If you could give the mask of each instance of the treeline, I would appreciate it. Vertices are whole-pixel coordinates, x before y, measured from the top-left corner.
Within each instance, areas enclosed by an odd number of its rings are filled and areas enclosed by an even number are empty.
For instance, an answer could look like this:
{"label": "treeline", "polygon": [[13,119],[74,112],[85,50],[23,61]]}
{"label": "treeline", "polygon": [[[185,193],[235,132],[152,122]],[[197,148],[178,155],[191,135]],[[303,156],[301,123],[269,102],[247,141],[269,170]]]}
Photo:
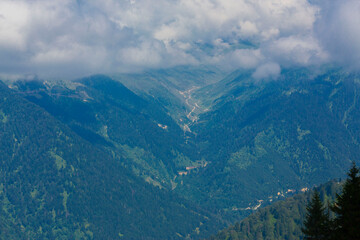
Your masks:
{"label": "treeline", "polygon": [[305,240],[339,240],[360,239],[360,178],[359,173],[360,169],[354,163],[349,172],[348,173],[348,178],[345,182],[341,194],[337,194],[336,199],[333,203],[324,203],[321,201],[319,192],[315,191],[312,198],[307,207],[307,214],[302,231],[305,235]]}
{"label": "treeline", "polygon": [[[230,240],[251,240],[256,239],[260,240],[264,239],[271,240],[280,240],[278,239],[295,240],[302,239],[304,235],[301,230],[307,211],[306,208],[307,204],[311,199],[314,191],[306,191],[308,192],[298,194],[283,201],[279,201],[266,207],[260,209],[243,220],[228,228],[221,231],[216,235],[211,237],[210,239],[215,240],[225,239]],[[336,193],[341,193],[341,184],[337,181],[331,181],[316,188],[319,193],[321,198],[325,201],[334,201],[336,197]]]}
{"label": "treeline", "polygon": [[355,232],[360,230],[359,209],[360,207],[359,192],[359,170],[354,164],[348,173],[349,177],[346,181],[331,181],[318,187],[313,190],[298,194],[283,201],[277,202],[271,205],[258,210],[243,220],[219,232],[208,239],[214,240],[220,240],[224,239],[229,240],[277,240],[281,239],[285,240],[312,239],[330,239],[360,239],[360,236],[355,237],[342,232],[343,231]]}

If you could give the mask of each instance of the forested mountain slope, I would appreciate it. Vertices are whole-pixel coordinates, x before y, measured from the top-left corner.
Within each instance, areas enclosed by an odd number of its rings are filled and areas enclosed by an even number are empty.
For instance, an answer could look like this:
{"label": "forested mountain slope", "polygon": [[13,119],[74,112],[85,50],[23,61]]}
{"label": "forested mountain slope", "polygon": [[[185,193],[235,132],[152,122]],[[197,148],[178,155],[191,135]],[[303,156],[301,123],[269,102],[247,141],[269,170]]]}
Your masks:
{"label": "forested mountain slope", "polygon": [[[298,194],[283,201],[278,202],[259,210],[243,220],[209,238],[212,240],[237,240],[268,239],[270,240],[275,239],[280,240],[284,239],[291,240],[302,239],[303,235],[301,230],[306,214],[306,207],[312,196],[314,191],[313,190]],[[341,184],[336,181],[331,181],[316,188],[319,192],[322,199],[325,203],[329,202],[330,204],[335,198],[337,193],[341,193]]]}
{"label": "forested mountain slope", "polygon": [[136,95],[119,82],[105,76],[99,75],[66,83],[50,83],[39,81],[19,81],[12,86],[28,99],[40,106],[67,125],[78,134],[92,143],[106,149],[116,158],[121,159],[122,164],[127,166],[136,174],[158,186],[171,188],[174,184],[173,179],[179,169],[192,164],[191,159],[197,159],[192,143],[185,144],[186,140],[184,133],[179,126],[167,113],[163,107]]}
{"label": "forested mountain slope", "polygon": [[141,179],[136,177],[123,167],[119,159],[114,158],[105,151],[80,136],[40,107],[24,99],[7,88],[4,84],[0,83],[0,182],[0,207],[1,215],[0,234],[2,239],[119,239],[147,239],[182,238],[189,234],[198,236],[214,229],[220,224],[211,214],[206,212],[177,196],[146,183]]}
{"label": "forested mountain slope", "polygon": [[[285,69],[277,80],[255,80],[249,71],[236,71],[221,80],[205,86],[205,80],[197,82],[201,88],[187,89],[179,83],[180,75],[174,77],[173,82],[169,81],[172,71],[158,72],[153,77],[159,81],[142,92],[137,89],[137,95],[118,81],[103,75],[97,75],[73,81],[64,82],[58,81],[19,81],[8,84],[17,93],[38,106],[82,139],[106,154],[120,165],[152,185],[171,191],[211,212],[215,212],[228,222],[241,219],[260,207],[265,206],[276,200],[285,198],[305,187],[311,187],[334,178],[342,177],[352,160],[359,161],[360,149],[359,75],[339,69],[326,68],[315,71],[311,69]],[[182,89],[187,95],[187,99],[200,111],[190,113],[188,109],[175,107],[170,111],[169,106],[158,98],[162,94],[181,102],[183,96],[173,95],[175,89]],[[187,115],[188,130],[176,118],[173,111],[181,115]],[[141,79],[140,84],[147,80],[148,74],[132,76],[127,81]],[[161,94],[151,96],[150,91],[163,85]],[[211,71],[203,76],[212,75]]]}
{"label": "forested mountain slope", "polygon": [[252,72],[235,72],[220,82],[200,89],[193,95],[204,102],[212,103],[211,110],[199,116],[199,120],[191,126],[196,136],[195,140],[202,157],[211,163],[204,169],[184,177],[184,183],[177,190],[191,199],[212,206],[220,206],[231,211],[241,213],[238,209],[257,206],[260,200],[267,202],[269,197],[275,197],[278,192],[285,194],[289,190],[312,186],[336,177],[342,177],[352,160],[359,161],[360,157],[359,135],[360,118],[359,75],[332,68],[316,74],[308,69],[292,69],[283,72],[277,81],[258,81],[252,77]]}

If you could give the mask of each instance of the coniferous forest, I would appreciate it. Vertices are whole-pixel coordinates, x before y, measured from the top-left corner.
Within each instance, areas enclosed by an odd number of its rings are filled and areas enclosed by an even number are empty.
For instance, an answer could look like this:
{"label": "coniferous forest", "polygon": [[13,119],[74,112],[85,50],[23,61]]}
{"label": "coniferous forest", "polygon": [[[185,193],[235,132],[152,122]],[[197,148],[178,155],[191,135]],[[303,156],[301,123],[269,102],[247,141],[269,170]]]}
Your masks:
{"label": "coniferous forest", "polygon": [[[302,230],[305,236],[304,239],[309,240],[315,239],[322,240],[337,239],[341,240],[352,239],[360,239],[360,180],[359,169],[354,163],[348,174],[348,178],[343,185],[341,193],[336,195],[336,200],[326,208],[325,209],[324,204],[320,199],[319,193],[316,190],[307,208],[307,214],[304,223],[304,227]],[[330,217],[331,213],[333,213],[334,217]]]}
{"label": "coniferous forest", "polygon": [[0,240],[197,240],[202,239],[247,240],[360,240],[360,0],[90,0],[0,0]]}
{"label": "coniferous forest", "polygon": [[[85,238],[105,236],[109,239],[120,236],[125,239],[192,238],[206,238],[223,228],[244,219],[231,233],[241,232],[240,239],[268,238],[275,239],[296,239],[302,235],[301,228],[310,194],[292,196],[306,188],[345,176],[351,159],[359,159],[359,120],[357,75],[326,69],[325,73],[310,81],[309,71],[301,70],[288,70],[278,82],[255,83],[248,73],[234,72],[219,82],[198,89],[187,98],[188,103],[205,104],[214,100],[211,110],[196,115],[200,120],[180,122],[178,118],[185,119],[180,109],[184,106],[179,97],[166,93],[155,82],[148,92],[142,92],[135,87],[131,90],[115,78],[97,75],[69,82],[32,80],[11,81],[1,85],[0,111],[1,137],[1,178],[2,234],[22,236],[26,238],[63,238],[75,236]],[[320,199],[332,202],[339,185],[333,182],[320,193]],[[146,74],[164,78],[162,85],[173,85],[182,79],[166,78],[174,72],[155,72]],[[222,74],[205,69],[200,74],[215,78]],[[180,68],[172,71],[197,79],[189,71]],[[223,98],[217,98],[221,88]],[[286,199],[284,205],[276,201]],[[136,79],[145,75],[132,75]],[[330,216],[335,213],[335,209],[330,211]],[[172,87],[181,89],[180,85]]]}
{"label": "coniferous forest", "polygon": [[221,231],[209,239],[227,239],[231,240],[246,239],[302,239],[311,240],[360,239],[359,233],[360,225],[359,217],[360,211],[360,201],[359,197],[360,187],[360,178],[359,169],[354,162],[347,174],[348,176],[346,180],[341,182],[335,181],[331,181],[316,188],[312,191],[300,194],[262,209],[225,230]]}

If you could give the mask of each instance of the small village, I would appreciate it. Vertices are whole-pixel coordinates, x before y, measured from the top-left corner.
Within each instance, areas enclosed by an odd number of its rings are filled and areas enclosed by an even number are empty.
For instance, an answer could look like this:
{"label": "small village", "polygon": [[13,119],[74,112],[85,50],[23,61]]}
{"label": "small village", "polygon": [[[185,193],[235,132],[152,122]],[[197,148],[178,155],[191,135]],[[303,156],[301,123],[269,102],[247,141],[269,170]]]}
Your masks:
{"label": "small village", "polygon": [[201,161],[197,161],[196,160],[195,165],[191,166],[187,166],[186,165],[185,170],[181,171],[178,171],[178,175],[181,176],[187,175],[191,173],[192,171],[197,169],[204,168],[210,163],[204,160],[199,160]]}

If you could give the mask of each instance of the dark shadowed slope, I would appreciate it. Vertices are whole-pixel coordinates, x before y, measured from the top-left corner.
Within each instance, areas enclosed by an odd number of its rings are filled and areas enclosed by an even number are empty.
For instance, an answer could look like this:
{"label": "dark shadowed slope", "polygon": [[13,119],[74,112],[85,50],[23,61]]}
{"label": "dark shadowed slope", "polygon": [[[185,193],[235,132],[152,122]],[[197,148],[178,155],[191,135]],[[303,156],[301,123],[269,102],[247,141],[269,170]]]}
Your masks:
{"label": "dark shadowed slope", "polygon": [[215,222],[212,216],[178,197],[144,182],[140,179],[135,177],[122,167],[120,162],[82,138],[41,108],[17,95],[0,82],[0,187],[0,201],[1,217],[7,220],[0,224],[0,229],[1,238],[26,239],[116,239],[120,237],[124,239],[149,239],[180,238],[189,234],[194,234],[198,226],[201,233],[212,231]]}
{"label": "dark shadowed slope", "polygon": [[19,82],[15,83],[14,87],[29,100],[40,106],[67,125],[78,134],[92,143],[106,149],[114,156],[121,159],[122,164],[127,166],[135,173],[155,185],[169,188],[173,188],[173,178],[177,175],[177,171],[182,169],[187,164],[191,164],[190,158],[196,159],[196,153],[192,144],[186,144],[186,139],[183,131],[167,113],[163,107],[136,95],[119,82],[105,76],[98,75],[65,84],[35,81]]}

